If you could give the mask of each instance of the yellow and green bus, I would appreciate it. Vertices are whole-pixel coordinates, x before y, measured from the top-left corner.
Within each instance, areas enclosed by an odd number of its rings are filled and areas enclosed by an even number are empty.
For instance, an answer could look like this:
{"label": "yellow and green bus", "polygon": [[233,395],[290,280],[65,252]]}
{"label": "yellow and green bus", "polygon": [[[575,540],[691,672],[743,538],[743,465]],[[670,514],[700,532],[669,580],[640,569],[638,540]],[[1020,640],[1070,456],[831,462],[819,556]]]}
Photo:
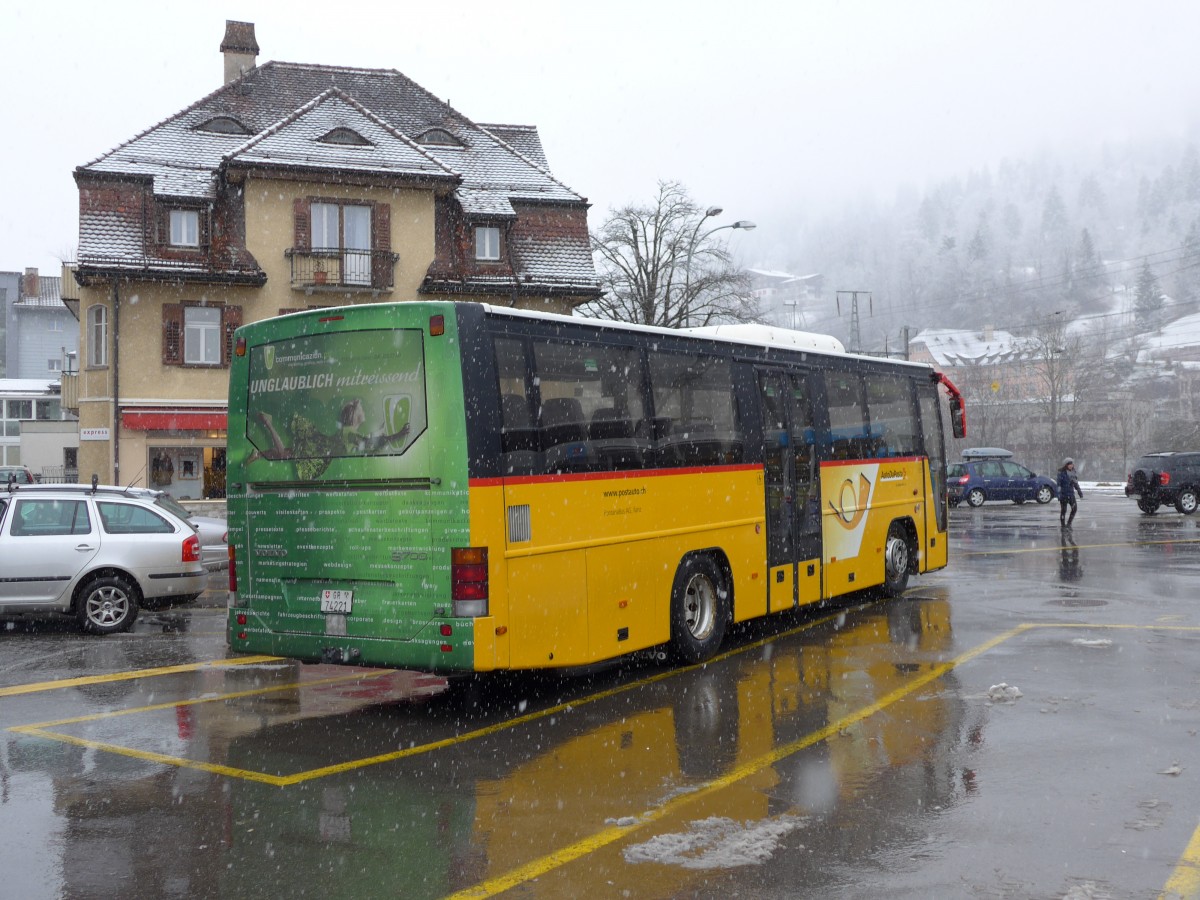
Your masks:
{"label": "yellow and green bus", "polygon": [[231,550],[229,636],[234,651],[272,654],[316,662],[462,672],[582,666],[651,648],[663,648],[683,662],[698,662],[717,653],[729,625],[868,589],[895,596],[905,590],[910,574],[942,569],[948,561],[942,384],[956,436],[965,431],[962,397],[944,377],[926,365],[847,354],[834,338],[756,326],[726,326],[682,331],[530,312],[469,302],[403,302],[307,311],[245,325],[236,332],[230,387],[227,489]]}

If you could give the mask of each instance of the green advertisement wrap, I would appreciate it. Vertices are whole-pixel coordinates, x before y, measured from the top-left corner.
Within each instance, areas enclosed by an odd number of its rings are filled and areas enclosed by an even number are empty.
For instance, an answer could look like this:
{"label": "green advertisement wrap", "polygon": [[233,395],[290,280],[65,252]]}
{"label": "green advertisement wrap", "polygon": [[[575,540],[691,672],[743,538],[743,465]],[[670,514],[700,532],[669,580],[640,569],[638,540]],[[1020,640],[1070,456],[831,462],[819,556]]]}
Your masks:
{"label": "green advertisement wrap", "polygon": [[334,459],[402,455],[428,425],[422,332],[418,329],[388,329],[384,330],[343,332],[300,337],[252,347],[249,358],[246,436],[253,449],[245,462],[252,467],[258,460],[292,461],[299,480],[316,480]]}

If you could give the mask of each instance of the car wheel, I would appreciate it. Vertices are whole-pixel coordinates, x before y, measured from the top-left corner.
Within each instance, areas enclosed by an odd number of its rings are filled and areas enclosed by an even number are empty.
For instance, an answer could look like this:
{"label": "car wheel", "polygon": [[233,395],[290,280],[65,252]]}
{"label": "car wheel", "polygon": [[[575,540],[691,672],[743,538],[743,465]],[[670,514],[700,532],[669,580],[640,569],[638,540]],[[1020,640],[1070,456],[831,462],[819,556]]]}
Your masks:
{"label": "car wheel", "polygon": [[1175,502],[1175,506],[1178,512],[1187,515],[1193,514],[1197,508],[1197,490],[1192,487],[1185,487],[1179,493]]}
{"label": "car wheel", "polygon": [[1052,490],[1049,486],[1043,485],[1038,490],[1036,496],[1036,501],[1040,504],[1044,504],[1048,503],[1052,500],[1054,495]]}
{"label": "car wheel", "polygon": [[1138,499],[1137,504],[1140,509],[1145,513],[1149,515],[1154,514],[1157,510],[1159,505],[1158,501],[1150,498],[1143,497]]}
{"label": "car wheel", "polygon": [[967,503],[972,507],[981,507],[987,498],[983,490],[979,488],[975,488],[970,490],[966,497]]}
{"label": "car wheel", "polygon": [[696,663],[715,655],[723,639],[728,616],[729,591],[721,571],[714,561],[707,555],[693,555],[684,559],[676,573],[672,594],[671,609],[671,649],[676,658],[685,663]]}
{"label": "car wheel", "polygon": [[138,591],[127,579],[120,576],[99,576],[85,583],[78,597],[76,613],[83,630],[93,634],[110,634],[130,630],[138,612]]}
{"label": "car wheel", "polygon": [[910,549],[905,528],[898,522],[893,522],[890,527],[885,547],[884,558],[885,571],[884,590],[888,596],[893,597],[901,595],[907,587],[909,577]]}

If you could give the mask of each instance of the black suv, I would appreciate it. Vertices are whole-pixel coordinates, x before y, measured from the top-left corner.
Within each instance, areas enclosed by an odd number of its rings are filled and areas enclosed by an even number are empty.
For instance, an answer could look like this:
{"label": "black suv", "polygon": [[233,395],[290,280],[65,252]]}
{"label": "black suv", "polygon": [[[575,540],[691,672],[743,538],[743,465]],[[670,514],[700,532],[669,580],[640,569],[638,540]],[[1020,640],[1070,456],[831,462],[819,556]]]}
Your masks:
{"label": "black suv", "polygon": [[1126,496],[1136,498],[1139,508],[1147,514],[1154,514],[1161,505],[1172,503],[1180,513],[1190,515],[1196,511],[1200,486],[1200,452],[1187,452],[1169,451],[1145,455],[1138,459],[1129,475],[1125,489]]}

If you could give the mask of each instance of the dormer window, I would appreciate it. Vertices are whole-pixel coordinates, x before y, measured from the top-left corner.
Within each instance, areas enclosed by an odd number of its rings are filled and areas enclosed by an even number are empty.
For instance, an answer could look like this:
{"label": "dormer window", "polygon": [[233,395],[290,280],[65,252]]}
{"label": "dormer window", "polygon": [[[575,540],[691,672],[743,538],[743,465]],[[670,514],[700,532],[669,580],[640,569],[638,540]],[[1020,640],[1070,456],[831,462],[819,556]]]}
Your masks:
{"label": "dormer window", "polygon": [[496,261],[500,259],[500,228],[493,226],[477,226],[475,230],[476,259],[484,261]]}
{"label": "dormer window", "polygon": [[418,136],[418,143],[431,146],[462,148],[462,143],[449,132],[444,129],[438,128],[433,128]]}
{"label": "dormer window", "polygon": [[195,248],[199,246],[199,211],[192,209],[171,209],[170,214],[170,246],[180,247]]}
{"label": "dormer window", "polygon": [[360,134],[352,129],[345,127],[339,127],[327,133],[317,140],[323,143],[347,146],[369,147],[373,144]]}
{"label": "dormer window", "polygon": [[217,116],[198,126],[196,130],[217,134],[232,135],[247,135],[251,134],[248,128],[234,118],[226,116]]}

